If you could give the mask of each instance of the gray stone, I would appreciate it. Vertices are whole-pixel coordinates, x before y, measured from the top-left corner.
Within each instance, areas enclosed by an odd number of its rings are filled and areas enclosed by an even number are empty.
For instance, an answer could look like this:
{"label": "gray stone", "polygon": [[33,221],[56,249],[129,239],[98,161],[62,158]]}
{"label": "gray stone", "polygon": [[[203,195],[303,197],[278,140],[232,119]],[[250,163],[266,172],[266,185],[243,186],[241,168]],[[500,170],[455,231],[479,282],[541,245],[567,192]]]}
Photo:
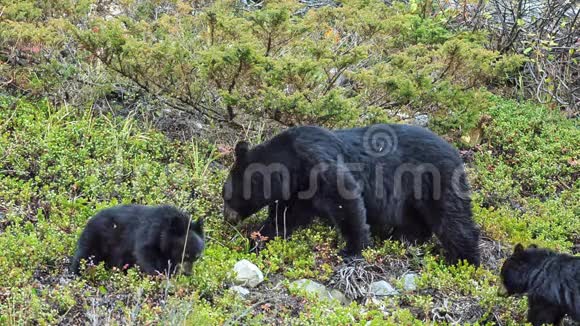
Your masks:
{"label": "gray stone", "polygon": [[399,293],[391,284],[383,280],[375,282],[374,282],[370,284],[369,289],[369,293],[377,297],[381,297],[388,296],[398,295]]}
{"label": "gray stone", "polygon": [[316,294],[319,298],[324,298],[328,297],[329,293],[325,286],[317,282],[307,279],[301,279],[291,283],[291,285],[310,293]]}
{"label": "gray stone", "polygon": [[329,293],[332,298],[338,300],[341,304],[346,305],[350,304],[351,300],[346,297],[341,291],[335,289],[331,289]]}
{"label": "gray stone", "polygon": [[237,285],[235,286],[231,286],[229,290],[236,293],[242,297],[244,297],[250,294],[250,291],[246,288],[241,286],[237,286]]}
{"label": "gray stone", "polygon": [[291,283],[290,285],[303,290],[309,293],[315,294],[319,299],[324,300],[336,300],[345,305],[350,303],[350,300],[341,292],[335,289],[328,290],[324,285],[314,281],[307,279],[301,279]]}
{"label": "gray stone", "polygon": [[254,264],[249,261],[244,259],[237,262],[234,267],[235,277],[235,283],[239,285],[246,286],[253,288],[260,284],[265,279],[260,269]]}
{"label": "gray stone", "polygon": [[415,291],[417,287],[416,285],[416,281],[418,277],[419,276],[415,273],[408,273],[403,276],[403,287],[405,291]]}
{"label": "gray stone", "polygon": [[414,125],[418,126],[425,127],[427,126],[430,120],[429,116],[426,114],[419,114],[415,116],[414,117],[411,123]]}

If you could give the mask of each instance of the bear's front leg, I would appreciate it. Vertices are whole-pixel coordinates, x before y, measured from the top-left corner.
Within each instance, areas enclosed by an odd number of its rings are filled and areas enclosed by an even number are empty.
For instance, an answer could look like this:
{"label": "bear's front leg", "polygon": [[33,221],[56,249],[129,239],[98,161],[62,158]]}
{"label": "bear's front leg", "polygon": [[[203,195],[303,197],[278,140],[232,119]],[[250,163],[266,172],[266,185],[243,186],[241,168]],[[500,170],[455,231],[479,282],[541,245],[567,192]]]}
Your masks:
{"label": "bear's front leg", "polygon": [[300,227],[310,224],[315,214],[312,209],[310,203],[297,200],[292,200],[290,201],[280,201],[270,205],[269,208],[269,216],[264,228],[266,232],[261,234],[273,237],[279,236],[285,238],[289,237],[294,231]]}
{"label": "bear's front leg", "polygon": [[353,199],[344,199],[339,196],[325,196],[314,201],[315,205],[318,208],[320,216],[332,222],[333,222],[340,231],[346,243],[346,247],[341,251],[341,255],[345,258],[353,258],[360,257],[362,250],[371,245],[370,234],[370,228],[366,220],[366,209],[362,198],[358,197]]}
{"label": "bear's front leg", "polygon": [[156,275],[159,273],[164,273],[168,266],[168,262],[162,262],[160,258],[159,250],[153,246],[144,245],[137,248],[134,254],[136,258],[136,262],[142,272],[149,275]]}
{"label": "bear's front leg", "polygon": [[268,239],[260,239],[258,243],[255,239],[251,239],[250,244],[250,252],[255,252],[262,248],[264,243],[277,237],[282,237],[286,240],[294,231],[300,227],[310,224],[315,214],[308,204],[297,201],[290,201],[284,202],[280,201],[269,206],[269,213],[268,218],[262,225],[259,230],[260,236],[267,238]]}
{"label": "bear's front leg", "polygon": [[371,245],[370,234],[370,228],[366,221],[366,210],[361,199],[350,200],[334,202],[330,201],[326,201],[321,204],[321,214],[330,220],[334,222],[339,229],[346,243],[346,247],[341,251],[341,255],[345,258],[356,258],[361,256],[362,250]]}
{"label": "bear's front leg", "polygon": [[333,222],[339,229],[346,242],[346,248],[341,251],[341,255],[346,258],[360,257],[362,250],[371,244],[370,237],[370,228],[367,222],[364,200],[362,196],[361,187],[347,168],[343,166],[330,164],[327,168],[321,175],[319,189],[313,199],[313,207],[315,207],[321,217]]}

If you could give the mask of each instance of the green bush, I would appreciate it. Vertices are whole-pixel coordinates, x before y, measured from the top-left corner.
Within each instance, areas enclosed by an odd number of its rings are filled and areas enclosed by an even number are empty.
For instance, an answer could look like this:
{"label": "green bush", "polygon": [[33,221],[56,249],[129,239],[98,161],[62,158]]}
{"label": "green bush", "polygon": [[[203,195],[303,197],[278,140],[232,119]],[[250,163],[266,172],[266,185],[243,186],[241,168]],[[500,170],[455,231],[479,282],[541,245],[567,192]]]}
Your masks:
{"label": "green bush", "polygon": [[[214,159],[210,150],[208,156],[195,151],[196,146],[178,147],[159,133],[136,125],[136,121],[104,116],[95,117],[92,112],[65,107],[56,108],[45,102],[32,104],[8,97],[0,97],[0,212],[3,218],[0,222],[0,248],[3,254],[0,258],[0,288],[10,288],[8,300],[0,303],[0,315],[17,320],[55,323],[55,316],[71,305],[70,292],[78,283],[74,282],[60,289],[62,296],[51,290],[45,293],[41,284],[45,278],[58,277],[67,267],[67,258],[72,254],[77,238],[87,219],[100,209],[121,203],[174,204],[193,212],[195,219],[216,211],[218,203],[207,198],[209,193],[214,198],[219,195],[220,174],[209,175],[208,162]],[[159,283],[152,287],[149,280],[131,272],[126,276],[114,272],[101,270],[86,277],[98,288],[110,287],[107,293],[142,291],[149,293],[160,293]],[[209,236],[225,231],[218,220],[208,218],[207,231]],[[216,281],[206,280],[206,289],[198,282],[202,294],[216,288]],[[191,190],[198,185],[201,195],[194,201],[190,198]],[[217,272],[216,262],[213,277],[218,277],[221,283],[226,276]],[[77,302],[82,306],[88,298]],[[61,308],[54,312],[54,304]],[[210,244],[208,252],[215,250]]]}
{"label": "green bush", "polygon": [[529,103],[521,105],[510,101],[504,101],[497,99],[494,104],[486,113],[490,115],[490,120],[483,130],[484,138],[482,146],[475,162],[478,173],[477,181],[486,190],[493,194],[498,185],[486,184],[484,180],[502,180],[511,186],[508,191],[517,196],[537,196],[545,198],[551,195],[559,193],[563,190],[577,190],[580,185],[578,181],[578,159],[580,155],[580,145],[579,132],[573,121],[565,118],[559,113],[542,106]]}
{"label": "green bush", "polygon": [[[484,322],[493,317],[508,323],[524,319],[525,300],[500,298],[496,294],[499,276],[492,270],[464,265],[447,267],[432,243],[422,246],[410,246],[388,240],[364,252],[366,263],[381,266],[403,263],[419,273],[418,289],[380,302],[354,303],[346,307],[330,302],[322,302],[303,294],[268,289],[270,280],[308,278],[324,282],[330,280],[341,263],[336,253],[344,245],[334,229],[319,224],[297,231],[290,240],[274,239],[258,256],[247,253],[247,240],[238,231],[222,222],[220,198],[225,171],[213,169],[210,163],[220,159],[213,144],[172,141],[131,117],[125,119],[69,107],[55,107],[45,101],[32,103],[10,97],[0,97],[0,215],[0,251],[0,317],[0,322],[53,324],[76,313],[101,320],[147,323],[205,321],[209,324],[220,324],[229,321],[257,324],[280,320],[296,324],[310,323],[331,325],[348,323],[399,324],[420,324],[433,318],[433,309],[453,309],[461,302],[480,312],[470,317],[470,322]],[[535,243],[562,251],[570,251],[578,238],[578,184],[572,182],[576,170],[563,166],[577,156],[575,126],[552,111],[493,98],[494,105],[483,129],[483,143],[474,148],[473,164],[468,171],[474,187],[474,214],[485,235],[503,243]],[[197,218],[204,216],[207,222],[208,245],[203,257],[195,264],[192,276],[180,276],[170,279],[144,276],[132,269],[128,273],[106,270],[102,266],[88,270],[81,278],[62,280],[77,238],[87,219],[101,208],[130,201],[148,204],[169,203],[184,207]],[[261,306],[232,295],[227,289],[233,283],[232,267],[239,259],[250,259],[265,272],[266,286],[252,293],[268,293],[273,303]],[[302,308],[296,315],[277,304],[289,300]],[[542,171],[528,171],[531,158],[540,160]],[[525,180],[513,176],[539,174],[545,179]],[[526,151],[532,143],[546,154]],[[571,180],[567,187],[558,189],[559,180]],[[554,165],[560,165],[561,174],[551,174]],[[193,200],[189,195],[194,186],[198,196]],[[503,169],[488,169],[491,162]],[[556,192],[544,191],[552,185]]]}
{"label": "green bush", "polygon": [[490,117],[483,128],[483,140],[474,157],[473,185],[478,190],[475,197],[475,211],[476,217],[494,239],[505,239],[512,243],[536,243],[566,251],[570,249],[580,235],[580,219],[577,218],[580,207],[577,199],[580,193],[577,162],[580,152],[579,131],[572,121],[565,118],[557,112],[530,103],[520,104],[495,98],[494,105],[488,111]]}
{"label": "green bush", "polygon": [[[381,1],[344,0],[339,7],[323,7],[298,16],[300,5],[290,0],[267,1],[260,10],[239,10],[239,4],[226,0],[208,4],[201,12],[184,1],[163,1],[163,10],[154,9],[156,5],[127,1],[118,5],[119,15],[88,15],[88,2],[68,3],[58,6],[32,7],[31,3],[11,4],[0,35],[0,46],[9,49],[13,57],[24,51],[32,64],[23,70],[16,65],[5,65],[0,72],[11,85],[34,94],[51,93],[57,98],[80,104],[102,99],[118,87],[129,90],[133,86],[162,98],[164,103],[182,110],[199,113],[215,120],[251,117],[269,118],[286,124],[320,124],[337,127],[400,119],[400,113],[430,112],[439,118],[432,124],[442,131],[455,130],[461,133],[474,127],[479,115],[487,107],[485,86],[490,85],[501,86],[513,78],[524,61],[523,57],[487,50],[485,37],[479,33],[450,31],[443,16],[426,17],[412,5],[396,4],[388,7]],[[47,24],[41,29],[30,28],[40,20]],[[55,51],[65,46],[69,51]]]}

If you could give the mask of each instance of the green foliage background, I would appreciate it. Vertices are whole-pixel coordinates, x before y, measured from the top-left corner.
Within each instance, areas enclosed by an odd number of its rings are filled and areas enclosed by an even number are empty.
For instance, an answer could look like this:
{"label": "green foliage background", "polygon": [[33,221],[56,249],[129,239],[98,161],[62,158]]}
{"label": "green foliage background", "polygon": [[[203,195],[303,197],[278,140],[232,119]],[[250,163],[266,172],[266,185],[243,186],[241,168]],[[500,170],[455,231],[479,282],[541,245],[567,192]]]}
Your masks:
{"label": "green foliage background", "polygon": [[[493,51],[485,30],[450,29],[449,16],[425,13],[427,1],[387,4],[372,0],[350,0],[306,11],[295,1],[266,1],[260,9],[249,9],[234,1],[201,2],[124,0],[120,2],[0,0],[0,271],[0,324],[46,324],[94,322],[112,324],[263,324],[267,323],[331,325],[420,325],[433,322],[450,323],[439,317],[444,304],[451,319],[462,315],[464,305],[477,310],[462,322],[477,324],[521,324],[525,317],[525,299],[497,297],[497,267],[515,242],[534,243],[563,252],[576,252],[580,243],[580,137],[577,120],[567,118],[549,106],[504,97],[520,93],[513,85],[525,60],[523,55]],[[320,224],[300,232],[287,241],[276,239],[258,255],[247,254],[248,244],[242,234],[221,220],[221,188],[231,157],[220,146],[233,144],[232,138],[206,137],[174,140],[155,128],[146,117],[157,116],[162,109],[186,112],[211,129],[259,140],[267,136],[249,127],[252,120],[262,121],[263,129],[276,130],[294,124],[317,124],[329,127],[346,127],[386,121],[403,122],[420,113],[430,114],[429,127],[456,144],[465,155],[472,186],[475,217],[488,242],[498,246],[499,256],[485,251],[484,267],[477,269],[467,265],[447,266],[440,258],[434,243],[416,247],[388,241],[364,252],[368,263],[404,261],[421,275],[417,290],[381,302],[341,304],[321,301],[287,287],[289,281],[306,277],[327,283],[337,267],[340,240],[335,231]],[[64,272],[78,236],[88,218],[104,207],[131,202],[146,204],[170,203],[184,208],[196,218],[207,218],[208,249],[190,277],[180,276],[173,279],[144,277],[134,270],[126,274],[98,268],[77,279]],[[268,282],[283,279],[275,290],[262,289],[278,299],[246,301],[228,292],[233,264],[243,258],[251,260],[264,271]]]}

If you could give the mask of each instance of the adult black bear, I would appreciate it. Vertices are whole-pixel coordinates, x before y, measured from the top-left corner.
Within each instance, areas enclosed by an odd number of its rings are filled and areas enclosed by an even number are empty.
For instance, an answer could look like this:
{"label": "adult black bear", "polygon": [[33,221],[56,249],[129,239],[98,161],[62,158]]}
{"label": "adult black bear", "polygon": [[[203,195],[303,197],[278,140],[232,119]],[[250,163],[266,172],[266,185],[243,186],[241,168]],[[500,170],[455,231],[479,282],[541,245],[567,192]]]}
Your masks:
{"label": "adult black bear", "polygon": [[261,230],[262,235],[271,237],[284,232],[287,236],[297,227],[307,225],[315,215],[336,224],[346,241],[345,256],[359,255],[362,249],[370,244],[370,233],[385,238],[393,236],[422,243],[435,233],[444,248],[449,262],[454,263],[462,258],[475,265],[480,264],[479,243],[479,230],[473,222],[463,163],[457,151],[448,143],[428,130],[415,126],[379,124],[363,128],[332,131],[318,127],[308,126],[291,128],[250,150],[246,142],[237,143],[235,150],[236,159],[223,189],[225,219],[233,223],[252,215],[265,206],[269,206],[269,218]]}
{"label": "adult black bear", "polygon": [[503,285],[501,294],[510,295],[527,293],[528,299],[528,321],[535,326],[546,324],[559,324],[566,313],[575,321],[580,321],[580,257],[556,253],[546,249],[541,249],[532,244],[525,250],[521,244],[517,244],[512,255],[504,263],[501,270],[501,274]]}
{"label": "adult black bear", "polygon": [[143,272],[151,275],[166,271],[171,265],[171,273],[177,271],[177,267],[181,264],[181,271],[187,274],[191,272],[192,264],[201,254],[204,248],[203,221],[191,222],[189,217],[183,212],[173,206],[157,206],[123,205],[102,210],[89,220],[78,241],[77,248],[70,267],[71,272],[78,274],[81,259],[90,260],[95,264],[103,261],[108,268],[115,267],[123,269],[138,265]]}

